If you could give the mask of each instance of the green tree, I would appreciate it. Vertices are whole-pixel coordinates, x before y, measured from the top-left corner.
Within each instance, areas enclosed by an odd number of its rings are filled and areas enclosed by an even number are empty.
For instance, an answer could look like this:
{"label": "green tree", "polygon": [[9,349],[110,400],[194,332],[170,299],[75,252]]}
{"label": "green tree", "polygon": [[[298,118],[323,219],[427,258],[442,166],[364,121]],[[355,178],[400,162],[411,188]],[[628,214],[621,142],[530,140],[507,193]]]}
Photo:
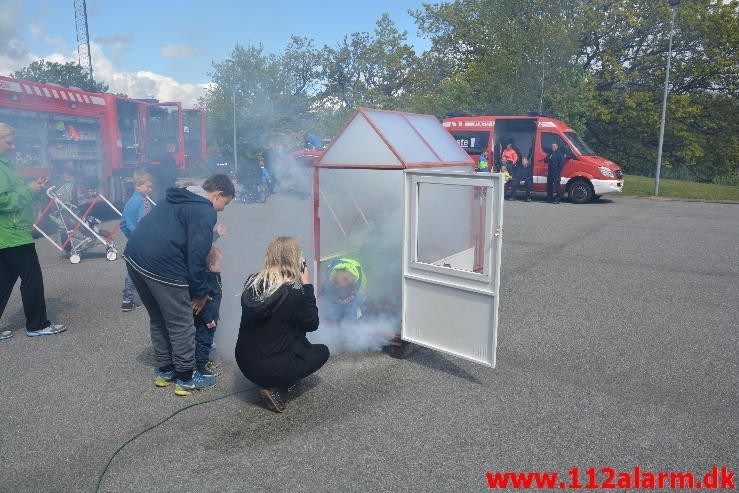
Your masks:
{"label": "green tree", "polygon": [[229,57],[225,61],[213,63],[212,86],[200,102],[207,110],[210,147],[214,154],[233,155],[234,111],[235,105],[236,121],[237,150],[240,164],[254,163],[264,148],[272,144],[280,144],[289,148],[297,147],[307,129],[312,128],[314,119],[313,96],[317,89],[317,71],[320,53],[310,40],[294,37],[281,55],[265,54],[262,46],[236,46]]}
{"label": "green tree", "polygon": [[407,32],[399,32],[388,15],[384,13],[377,22],[374,33],[359,32],[346,36],[337,47],[325,46],[323,50],[322,78],[325,82],[324,90],[319,94],[323,108],[334,108],[340,114],[346,115],[360,105],[386,109],[403,109],[409,105],[416,87],[416,82],[413,76],[417,61],[414,49],[407,43]]}
{"label": "green tree", "polygon": [[576,115],[580,90],[585,73],[571,62],[577,50],[577,22],[579,14],[571,0],[458,0],[453,2],[434,5],[424,4],[424,9],[414,12],[421,33],[430,38],[433,47],[422,57],[422,79],[426,81],[425,89],[420,96],[421,106],[439,115],[450,111],[483,114],[518,114],[534,111],[555,112],[559,114]]}
{"label": "green tree", "polygon": [[[655,166],[671,15],[669,3],[644,0],[638,2],[604,1],[587,11],[579,59],[591,78],[592,88],[587,99],[586,108],[588,133],[603,153],[615,159],[629,172],[652,174]],[[737,78],[739,35],[739,1],[722,2],[707,0],[683,0],[677,9],[663,154],[663,163],[667,169],[683,170],[699,181],[711,181],[721,176],[736,176],[739,157],[737,120],[731,116],[737,112]]]}
{"label": "green tree", "polygon": [[[654,170],[670,22],[670,6],[666,0],[458,0],[424,7],[414,13],[421,32],[431,40],[432,48],[423,55],[417,77],[424,82],[413,104],[422,111],[441,115],[450,111],[483,114],[521,114],[534,109],[554,114],[585,134],[599,152],[616,160],[628,171],[649,174]],[[692,174],[696,180],[709,181],[723,176],[736,177],[738,156],[736,115],[739,32],[739,9],[737,0],[683,0],[678,7],[663,159],[665,167]]]}
{"label": "green tree", "polygon": [[108,85],[94,81],[90,76],[79,64],[72,62],[63,63],[52,62],[42,59],[33,62],[27,66],[10,74],[11,77],[21,79],[34,81],[44,83],[51,83],[79,88],[84,91],[93,92],[108,92]]}

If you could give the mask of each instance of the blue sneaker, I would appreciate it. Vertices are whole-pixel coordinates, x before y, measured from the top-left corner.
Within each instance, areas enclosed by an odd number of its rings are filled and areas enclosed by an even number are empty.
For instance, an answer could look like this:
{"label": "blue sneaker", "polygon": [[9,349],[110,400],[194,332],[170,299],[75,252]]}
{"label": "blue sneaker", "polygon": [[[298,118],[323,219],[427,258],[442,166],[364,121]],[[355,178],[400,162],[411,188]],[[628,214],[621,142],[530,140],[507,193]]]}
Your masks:
{"label": "blue sneaker", "polygon": [[32,337],[51,335],[58,334],[66,330],[66,326],[62,324],[58,324],[53,321],[50,321],[50,325],[46,328],[34,331],[27,331],[27,336]]}
{"label": "blue sneaker", "polygon": [[196,392],[208,390],[216,385],[216,378],[212,376],[206,376],[197,371],[196,371],[190,380],[184,381],[176,378],[175,391],[174,391],[176,395],[185,396],[190,395]]}
{"label": "blue sneaker", "polygon": [[5,331],[0,332],[0,340],[3,340],[11,338],[13,335],[12,331],[7,330]]}
{"label": "blue sneaker", "polygon": [[157,370],[155,380],[155,387],[167,387],[176,380],[176,373],[174,369],[167,371]]}

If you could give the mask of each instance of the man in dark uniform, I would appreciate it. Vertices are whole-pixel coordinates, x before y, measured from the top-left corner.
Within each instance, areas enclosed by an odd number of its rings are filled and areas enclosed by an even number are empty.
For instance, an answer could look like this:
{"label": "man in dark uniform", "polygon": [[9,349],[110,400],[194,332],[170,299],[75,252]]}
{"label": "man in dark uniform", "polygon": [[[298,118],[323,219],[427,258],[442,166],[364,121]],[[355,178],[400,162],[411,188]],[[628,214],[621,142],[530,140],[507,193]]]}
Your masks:
{"label": "man in dark uniform", "polygon": [[[556,204],[560,203],[562,194],[561,177],[561,172],[564,165],[565,157],[563,152],[559,147],[557,143],[551,143],[551,152],[545,157],[544,161],[548,164],[547,183],[547,202],[553,202]],[[556,198],[553,198],[554,192],[556,189]]]}
{"label": "man in dark uniform", "polygon": [[513,168],[512,177],[510,187],[510,192],[509,199],[516,199],[516,194],[519,187],[524,189],[526,193],[524,198],[527,202],[531,201],[532,181],[533,181],[532,170],[528,158],[524,157],[520,165],[515,165]]}

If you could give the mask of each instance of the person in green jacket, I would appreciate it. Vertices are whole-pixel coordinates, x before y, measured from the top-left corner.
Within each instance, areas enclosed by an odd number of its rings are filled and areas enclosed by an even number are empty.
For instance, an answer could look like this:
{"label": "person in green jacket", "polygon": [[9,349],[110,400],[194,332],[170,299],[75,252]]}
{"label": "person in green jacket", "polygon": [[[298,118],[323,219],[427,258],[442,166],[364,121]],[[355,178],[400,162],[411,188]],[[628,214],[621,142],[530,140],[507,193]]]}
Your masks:
{"label": "person in green jacket", "polygon": [[[57,334],[66,330],[66,326],[48,320],[45,303],[43,277],[31,232],[34,219],[32,203],[42,190],[48,177],[43,177],[26,185],[22,178],[10,165],[9,156],[15,151],[15,131],[10,125],[0,122],[0,318],[3,313],[18,278],[21,278],[20,290],[26,321],[27,336],[39,336]],[[2,331],[0,335],[0,340],[7,339],[12,336],[12,331]]]}

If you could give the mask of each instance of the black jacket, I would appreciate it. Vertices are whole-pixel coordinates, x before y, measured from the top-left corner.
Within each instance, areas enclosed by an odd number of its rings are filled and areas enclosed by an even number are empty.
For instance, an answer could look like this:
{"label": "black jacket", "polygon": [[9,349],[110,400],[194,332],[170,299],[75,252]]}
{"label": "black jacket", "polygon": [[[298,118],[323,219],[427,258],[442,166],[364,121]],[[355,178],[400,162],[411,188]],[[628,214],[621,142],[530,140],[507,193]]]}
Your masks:
{"label": "black jacket", "polygon": [[532,178],[532,169],[531,165],[525,167],[521,164],[514,167],[512,175],[512,179],[517,182],[525,180],[531,182]]}
{"label": "black jacket", "polygon": [[199,298],[209,294],[213,296],[205,281],[205,274],[207,270],[205,259],[211,248],[217,214],[210,200],[193,193],[183,188],[171,188],[167,190],[166,200],[161,202],[142,218],[127,243],[123,257],[129,265],[142,275],[158,282],[178,287],[189,288],[193,297]]}
{"label": "black jacket", "polygon": [[212,299],[207,301],[199,314],[195,316],[196,320],[206,324],[213,322],[213,321],[218,322],[219,318],[219,313],[222,296],[222,285],[220,273],[208,271],[205,274],[205,278],[206,284],[211,294]]}
{"label": "black jacket", "polygon": [[241,297],[242,313],[235,353],[238,364],[243,373],[251,380],[259,382],[265,374],[274,379],[287,372],[295,354],[302,351],[306,332],[315,331],[319,325],[319,320],[314,289],[311,284],[302,285],[298,281],[294,284],[284,284],[272,295],[264,301],[258,300],[253,289],[246,288]]}
{"label": "black jacket", "polygon": [[545,158],[544,161],[548,163],[548,173],[560,173],[564,165],[565,158],[563,150],[559,148],[555,151],[550,152]]}

